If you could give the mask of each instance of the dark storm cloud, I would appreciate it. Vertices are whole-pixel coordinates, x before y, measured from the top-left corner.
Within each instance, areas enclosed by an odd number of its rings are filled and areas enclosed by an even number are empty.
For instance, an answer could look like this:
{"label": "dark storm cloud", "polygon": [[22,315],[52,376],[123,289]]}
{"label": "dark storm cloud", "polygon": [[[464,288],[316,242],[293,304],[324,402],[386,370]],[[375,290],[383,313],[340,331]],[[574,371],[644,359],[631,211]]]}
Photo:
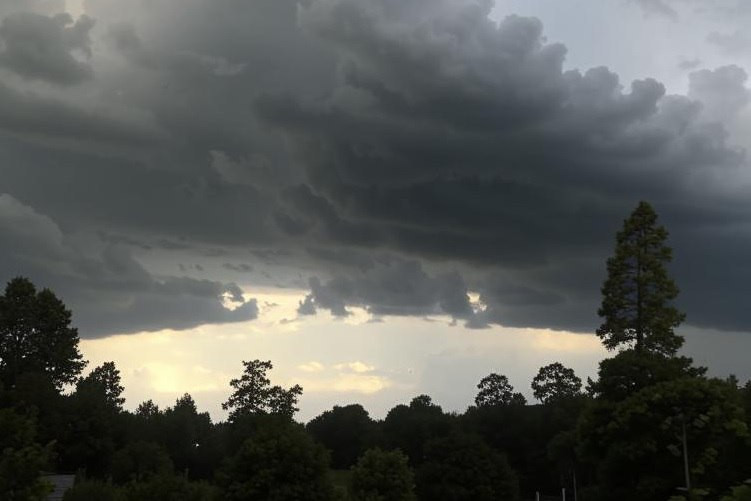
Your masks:
{"label": "dark storm cloud", "polygon": [[244,273],[249,273],[254,270],[253,266],[246,263],[240,263],[236,264],[232,263],[225,263],[221,266],[226,269],[230,271]]}
{"label": "dark storm cloud", "polygon": [[[693,196],[697,207],[685,207],[673,217],[691,219],[713,204],[711,188],[723,174],[735,172],[743,162],[742,152],[727,145],[727,132],[714,120],[724,104],[708,99],[712,91],[724,94],[723,86],[738,90],[739,75],[731,69],[693,75],[693,89],[706,105],[682,96],[666,96],[664,86],[653,80],[637,81],[624,90],[617,75],[601,67],[581,73],[562,70],[565,48],[544,43],[540,21],[510,16],[497,26],[488,19],[490,2],[316,1],[300,12],[301,26],[328,41],[341,57],[340,85],[327,100],[309,101],[286,97],[266,97],[259,101],[259,113],[291,137],[308,172],[308,184],[290,191],[283,226],[293,234],[346,246],[380,246],[419,258],[457,261],[498,270],[494,280],[465,269],[470,288],[481,293],[485,320],[511,325],[592,329],[604,264],[619,222],[640,198],[653,200],[660,211]],[[347,304],[368,304],[353,282],[339,278],[328,284],[313,283],[311,296],[340,314]]]}
{"label": "dark storm cloud", "polygon": [[151,123],[133,119],[127,116],[112,116],[106,113],[83,109],[55,99],[31,92],[23,92],[8,86],[0,82],[0,130],[29,142],[36,142],[48,145],[58,145],[63,144],[69,147],[86,146],[90,152],[97,153],[103,149],[136,149],[154,145],[160,138],[160,131]]}
{"label": "dark storm cloud", "polygon": [[28,12],[19,12],[5,17],[0,24],[0,65],[5,67],[28,79],[40,79],[63,85],[72,85],[92,76],[91,67],[80,58],[89,59],[92,55],[89,34],[95,22],[87,16],[82,16],[75,22],[69,14],[63,13],[49,17],[44,15]]}
{"label": "dark storm cloud", "polygon": [[[76,44],[56,47],[92,70],[74,85],[25,84],[29,68],[54,67],[15,54],[14,76],[0,83],[0,187],[30,211],[53,216],[54,246],[36,234],[25,248],[47,249],[32,260],[13,257],[4,274],[27,273],[64,291],[85,329],[98,334],[254,318],[258,308],[252,300],[232,312],[222,305],[226,298],[242,304],[237,286],[174,275],[176,262],[201,262],[207,275],[212,269],[283,276],[287,285],[307,282],[311,293],[300,303],[300,315],[324,309],[345,316],[349,307],[363,307],[375,315],[449,315],[477,328],[489,324],[592,330],[605,263],[622,220],[641,198],[652,201],[670,229],[676,250],[675,270],[691,323],[747,331],[751,318],[738,298],[748,282],[737,248],[744,249],[750,212],[744,182],[745,152],[731,145],[725,121],[737,118],[749,101],[744,71],[734,67],[692,73],[689,96],[667,96],[664,86],[651,78],[623,84],[607,67],[565,72],[565,46],[545,42],[541,21],[511,15],[498,24],[488,19],[493,3],[485,0],[265,0],[163,0],[123,10],[121,1],[97,0],[86,11],[97,24],[80,30]],[[140,252],[171,262],[167,270],[147,271],[137,258]],[[100,235],[77,253],[68,242],[78,234]],[[675,8],[680,2],[642,2],[645,6]],[[30,28],[17,37],[42,36]],[[480,303],[470,303],[470,293],[479,294]],[[74,83],[47,76],[49,83]]]}
{"label": "dark storm cloud", "polygon": [[310,280],[311,292],[300,305],[298,312],[303,315],[315,313],[318,308],[326,309],[336,316],[348,316],[347,306],[357,306],[366,308],[373,315],[417,315],[446,314],[456,318],[470,318],[473,313],[467,294],[467,288],[461,276],[455,273],[445,273],[435,277],[429,276],[418,262],[414,261],[387,259],[380,259],[375,262],[373,267],[360,273],[345,276],[339,275],[323,284],[316,276]]}
{"label": "dark storm cloud", "polygon": [[[3,249],[3,259],[0,268],[0,278],[7,280],[20,273],[27,275],[40,286],[53,288],[73,310],[75,323],[83,337],[95,337],[116,332],[134,332],[143,330],[184,329],[207,323],[237,322],[256,318],[259,309],[254,298],[246,301],[237,285],[182,277],[159,278],[152,275],[122,246],[108,244],[98,252],[84,254],[68,240],[55,222],[4,193],[0,197],[0,243]],[[224,308],[224,300],[230,300],[239,306],[232,310]]]}

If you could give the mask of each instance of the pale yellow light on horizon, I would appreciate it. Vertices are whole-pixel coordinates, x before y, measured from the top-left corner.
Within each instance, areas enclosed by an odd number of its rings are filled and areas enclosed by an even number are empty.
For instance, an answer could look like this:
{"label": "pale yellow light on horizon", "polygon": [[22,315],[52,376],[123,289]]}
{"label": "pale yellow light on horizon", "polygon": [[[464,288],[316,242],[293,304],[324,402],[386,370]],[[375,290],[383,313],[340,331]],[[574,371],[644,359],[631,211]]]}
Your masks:
{"label": "pale yellow light on horizon", "polygon": [[450,318],[434,317],[430,321],[409,317],[385,317],[375,324],[365,309],[352,307],[353,315],[343,319],[321,310],[317,315],[298,318],[297,309],[307,291],[248,288],[246,298],[256,298],[259,306],[259,317],[252,321],[232,324],[206,325],[183,331],[145,332],[81,341],[81,351],[90,362],[89,369],[113,359],[120,370],[127,401],[126,408],[135,409],[140,402],[151,398],[162,407],[173,405],[176,399],[185,393],[191,393],[201,410],[208,410],[216,420],[226,416],[220,405],[231,393],[229,381],[242,373],[242,360],[272,360],[274,368],[269,375],[272,383],[287,387],[300,383],[304,389],[300,417],[306,419],[334,405],[346,402],[370,402],[374,416],[380,415],[397,403],[407,402],[416,394],[436,392],[436,363],[450,363],[440,370],[440,376],[456,381],[442,398],[455,398],[456,402],[448,404],[447,410],[459,410],[473,399],[476,380],[492,371],[502,371],[523,391],[539,367],[553,361],[560,361],[575,368],[581,376],[593,375],[597,363],[606,354],[595,336],[545,330],[493,327],[481,330],[470,330],[460,325],[452,325]]}

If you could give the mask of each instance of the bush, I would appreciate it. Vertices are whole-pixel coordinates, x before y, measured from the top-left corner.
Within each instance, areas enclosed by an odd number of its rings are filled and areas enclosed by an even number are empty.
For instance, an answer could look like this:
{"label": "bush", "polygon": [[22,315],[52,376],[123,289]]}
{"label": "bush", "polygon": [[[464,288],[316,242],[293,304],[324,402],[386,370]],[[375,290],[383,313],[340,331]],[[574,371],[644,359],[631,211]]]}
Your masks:
{"label": "bush", "polygon": [[366,451],[358,461],[356,465],[352,467],[351,488],[352,498],[357,501],[411,501],[416,499],[414,492],[414,476],[408,465],[408,459],[400,450],[390,451],[385,451],[377,448]]}
{"label": "bush", "polygon": [[125,501],[124,496],[120,489],[111,484],[96,480],[87,480],[75,484],[72,488],[67,491],[63,497],[63,501]]}
{"label": "bush", "polygon": [[274,426],[257,430],[252,437],[246,440],[238,451],[228,462],[220,473],[219,478],[224,488],[225,499],[238,501],[251,500],[281,501],[293,499],[305,499],[311,501],[329,501],[333,496],[333,488],[328,473],[328,453],[322,446],[314,442],[301,426],[290,422],[283,426]]}

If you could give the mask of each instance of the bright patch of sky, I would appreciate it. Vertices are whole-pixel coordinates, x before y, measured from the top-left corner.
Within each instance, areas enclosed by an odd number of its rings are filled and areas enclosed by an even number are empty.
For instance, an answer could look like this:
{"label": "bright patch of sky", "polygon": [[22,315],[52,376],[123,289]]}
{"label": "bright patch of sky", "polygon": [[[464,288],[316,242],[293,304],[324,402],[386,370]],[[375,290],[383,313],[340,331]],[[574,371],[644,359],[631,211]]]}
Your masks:
{"label": "bright patch of sky", "polygon": [[[665,85],[669,93],[685,94],[688,87],[687,73],[702,68],[713,69],[722,65],[735,64],[748,68],[751,61],[751,54],[725,53],[710,41],[712,32],[729,37],[736,32],[733,21],[721,16],[713,16],[692,7],[678,9],[678,18],[642,10],[635,1],[621,0],[594,1],[590,0],[496,0],[493,17],[499,20],[510,14],[538,17],[543,23],[545,34],[549,42],[563,43],[568,49],[565,67],[585,71],[591,67],[606,66],[619,75],[622,83],[627,88],[634,79],[653,78]],[[735,21],[742,24],[742,18]]]}
{"label": "bright patch of sky", "polygon": [[581,377],[594,376],[598,361],[606,354],[594,336],[540,330],[495,328],[473,331],[453,324],[446,318],[423,319],[390,317],[374,323],[365,311],[354,309],[354,315],[342,320],[323,313],[303,321],[297,319],[296,309],[306,291],[247,290],[260,301],[261,313],[258,320],[246,323],[202,327],[185,331],[162,331],[82,341],[81,346],[90,368],[113,359],[121,371],[128,408],[134,409],[141,402],[150,398],[163,407],[170,405],[185,392],[191,393],[202,410],[208,410],[216,420],[226,416],[220,405],[229,395],[229,380],[240,375],[242,360],[269,359],[275,364],[270,375],[273,383],[287,386],[300,383],[305,389],[298,418],[305,421],[336,405],[361,402],[375,417],[383,417],[390,408],[419,394],[429,394],[447,410],[463,411],[471,404],[480,378],[492,372],[505,373],[517,389],[532,399],[529,384],[540,366],[559,360],[575,369]]}

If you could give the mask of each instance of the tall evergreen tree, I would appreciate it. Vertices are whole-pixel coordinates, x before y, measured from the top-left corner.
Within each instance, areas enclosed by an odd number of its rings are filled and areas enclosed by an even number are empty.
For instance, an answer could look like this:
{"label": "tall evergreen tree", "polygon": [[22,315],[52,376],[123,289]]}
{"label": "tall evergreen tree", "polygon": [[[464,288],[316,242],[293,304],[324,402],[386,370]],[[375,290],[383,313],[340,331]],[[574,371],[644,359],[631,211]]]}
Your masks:
{"label": "tall evergreen tree", "polygon": [[605,346],[610,350],[623,346],[633,346],[636,352],[646,351],[671,356],[683,345],[683,338],[673,332],[686,316],[671,304],[678,294],[678,288],[667,272],[666,265],[672,258],[672,249],[665,244],[669,232],[657,223],[657,216],[650,204],[642,201],[624,223],[623,229],[617,234],[615,253],[607,262],[608,276],[602,288],[602,304],[598,312],[604,321],[597,331]]}

